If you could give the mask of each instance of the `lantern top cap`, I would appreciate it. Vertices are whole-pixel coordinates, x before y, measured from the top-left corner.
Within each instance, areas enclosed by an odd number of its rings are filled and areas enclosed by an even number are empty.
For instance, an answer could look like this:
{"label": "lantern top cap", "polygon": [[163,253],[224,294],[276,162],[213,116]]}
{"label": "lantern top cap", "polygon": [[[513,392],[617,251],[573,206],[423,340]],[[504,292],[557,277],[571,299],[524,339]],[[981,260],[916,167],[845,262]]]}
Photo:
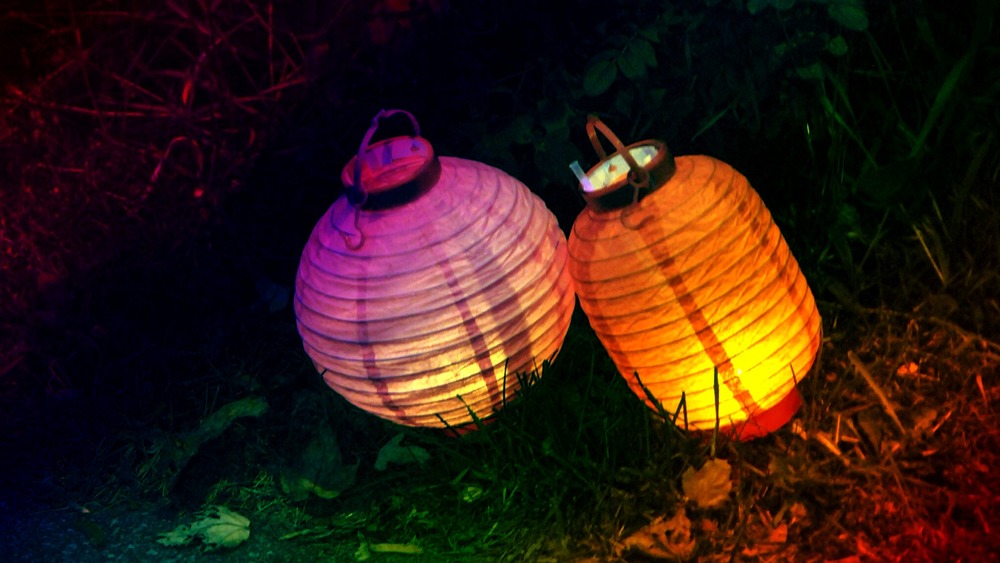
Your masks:
{"label": "lantern top cap", "polygon": [[[596,116],[590,115],[588,119],[586,128],[593,147],[601,160],[583,175],[578,171],[579,166],[573,168],[580,180],[580,190],[588,205],[600,211],[605,211],[626,207],[637,202],[657,189],[671,178],[676,168],[673,157],[664,142],[659,140],[645,140],[625,146],[615,134]],[[597,135],[599,131],[615,147],[615,152],[608,156]]]}
{"label": "lantern top cap", "polygon": [[[341,175],[341,180],[346,189],[346,196],[350,204],[358,209],[373,210],[395,207],[412,201],[430,189],[440,177],[440,163],[431,144],[420,136],[419,124],[413,115],[406,111],[398,109],[388,110],[383,109],[372,119],[371,124],[360,144],[358,154],[345,165]],[[408,116],[414,132],[411,136],[392,137],[375,143],[371,142],[382,120],[398,114]]]}

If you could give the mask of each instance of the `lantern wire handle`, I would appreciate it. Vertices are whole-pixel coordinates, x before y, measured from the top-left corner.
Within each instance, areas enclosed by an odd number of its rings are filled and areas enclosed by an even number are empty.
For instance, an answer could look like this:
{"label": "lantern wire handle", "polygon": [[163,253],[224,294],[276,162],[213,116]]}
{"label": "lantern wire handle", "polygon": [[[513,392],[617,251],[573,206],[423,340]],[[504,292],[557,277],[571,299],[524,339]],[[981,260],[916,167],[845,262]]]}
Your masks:
{"label": "lantern wire handle", "polygon": [[368,193],[362,184],[362,164],[364,157],[368,152],[369,145],[383,118],[387,118],[397,114],[404,114],[409,117],[414,132],[412,137],[420,137],[420,131],[419,124],[414,116],[405,110],[397,109],[388,110],[382,109],[374,116],[368,129],[361,142],[356,160],[355,159],[354,181],[352,186],[348,187],[348,201],[357,209],[363,206],[367,200]]}
{"label": "lantern wire handle", "polygon": [[353,210],[354,220],[354,227],[358,237],[358,242],[354,244],[346,233],[341,232],[346,247],[350,250],[355,251],[360,249],[364,245],[365,239],[364,233],[360,227],[360,208],[354,206]]}
{"label": "lantern wire handle", "polygon": [[352,242],[347,235],[343,235],[345,244],[349,250],[359,250],[363,245],[366,237],[360,226],[360,215],[361,209],[368,200],[368,193],[365,189],[362,182],[362,162],[368,151],[371,141],[383,118],[387,118],[400,113],[408,116],[414,131],[413,136],[420,137],[420,127],[415,117],[409,112],[399,109],[386,110],[382,108],[373,118],[361,142],[355,162],[355,166],[353,178],[353,185],[347,187],[347,197],[348,201],[354,209],[354,226],[359,238],[357,243]]}
{"label": "lantern wire handle", "polygon": [[589,115],[586,126],[586,130],[593,147],[601,160],[605,160],[607,155],[602,144],[597,136],[597,131],[601,132],[611,143],[615,149],[615,154],[620,154],[628,164],[630,169],[628,180],[634,188],[633,203],[638,202],[639,190],[649,186],[649,171],[639,165],[617,136],[595,115]]}

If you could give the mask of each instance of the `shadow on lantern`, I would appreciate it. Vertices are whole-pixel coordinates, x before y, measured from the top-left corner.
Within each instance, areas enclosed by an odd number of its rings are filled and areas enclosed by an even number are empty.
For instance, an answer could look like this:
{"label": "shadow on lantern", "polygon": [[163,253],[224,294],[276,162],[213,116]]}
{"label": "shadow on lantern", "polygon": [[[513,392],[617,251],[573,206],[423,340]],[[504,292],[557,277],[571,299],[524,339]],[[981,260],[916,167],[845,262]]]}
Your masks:
{"label": "shadow on lantern", "polygon": [[[555,219],[538,197],[509,175],[482,163],[436,155],[430,143],[421,137],[416,118],[402,110],[382,110],[373,120],[356,155],[345,167],[341,177],[347,191],[334,202],[315,227],[303,251],[296,281],[295,313],[304,348],[328,385],[350,402],[371,413],[403,425],[459,428],[488,418],[517,393],[521,379],[516,374],[531,372],[555,356],[566,334],[575,302],[569,271],[566,240]],[[398,114],[408,116],[415,134],[371,143],[381,120]]]}
{"label": "shadow on lantern", "polygon": [[[686,410],[685,423],[698,432],[718,428],[739,439],[763,436],[788,422],[802,403],[795,384],[809,372],[821,343],[821,321],[813,296],[792,254],[763,202],[744,177],[724,162],[705,156],[673,157],[662,140],[641,141],[626,147],[599,119],[589,118],[586,131],[601,161],[586,172],[573,163],[587,206],[574,223],[569,239],[570,269],[581,305],[599,338],[633,391],[653,409],[677,407],[676,417]],[[598,131],[616,148],[609,156],[597,136]]]}

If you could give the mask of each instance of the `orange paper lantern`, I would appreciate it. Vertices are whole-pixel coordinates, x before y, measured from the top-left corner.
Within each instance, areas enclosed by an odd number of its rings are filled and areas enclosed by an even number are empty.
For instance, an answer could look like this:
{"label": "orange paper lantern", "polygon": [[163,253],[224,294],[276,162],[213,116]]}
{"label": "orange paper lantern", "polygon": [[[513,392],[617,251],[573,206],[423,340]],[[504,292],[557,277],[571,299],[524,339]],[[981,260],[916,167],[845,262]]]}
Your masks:
{"label": "orange paper lantern", "polygon": [[[302,254],[296,282],[295,312],[305,349],[329,386],[361,409],[406,426],[461,427],[478,418],[486,419],[519,389],[517,373],[532,371],[554,357],[565,336],[575,302],[569,275],[566,238],[541,200],[514,178],[490,166],[458,158],[440,157],[420,134],[418,122],[407,111],[380,111],[363,140],[358,155],[347,164],[341,177],[347,192],[337,199],[317,224]],[[409,116],[415,135],[370,143],[381,119],[399,113]]]}
{"label": "orange paper lantern", "polygon": [[[586,173],[576,167],[587,206],[575,222],[569,239],[570,268],[581,304],[600,340],[635,393],[652,407],[647,391],[670,413],[679,408],[683,396],[689,429],[712,430],[716,424],[741,439],[763,435],[781,426],[793,416],[801,401],[794,385],[808,373],[821,343],[821,320],[809,287],[771,215],[746,178],[725,163],[704,155],[673,158],[662,141],[644,141],[625,147],[603,123],[591,117],[586,128],[601,161]],[[597,137],[598,130],[613,143],[617,152],[607,157]]]}

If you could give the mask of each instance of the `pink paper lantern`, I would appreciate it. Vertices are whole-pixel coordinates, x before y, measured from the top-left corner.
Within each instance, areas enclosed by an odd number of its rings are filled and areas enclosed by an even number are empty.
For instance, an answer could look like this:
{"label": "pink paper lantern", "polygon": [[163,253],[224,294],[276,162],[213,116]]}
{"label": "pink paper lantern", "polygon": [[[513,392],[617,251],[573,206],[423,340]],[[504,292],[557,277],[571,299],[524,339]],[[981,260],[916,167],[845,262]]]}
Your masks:
{"label": "pink paper lantern", "polygon": [[[743,439],[766,435],[791,419],[801,402],[795,383],[808,375],[821,341],[821,321],[811,290],[770,214],[745,177],[725,163],[707,156],[672,157],[663,141],[642,141],[625,147],[603,123],[592,117],[586,128],[601,161],[587,172],[577,169],[587,207],[576,220],[569,238],[571,270],[581,305],[597,335],[633,391],[652,407],[647,392],[671,414],[685,401],[688,428],[711,431],[716,426]],[[607,156],[596,135],[600,130],[613,144],[617,152]]]}
{"label": "pink paper lantern", "polygon": [[[542,201],[517,180],[493,167],[463,159],[437,156],[429,142],[420,137],[419,126],[411,114],[400,110],[382,111],[375,117],[355,156],[341,174],[347,192],[335,201],[315,227],[303,251],[296,281],[295,311],[305,350],[330,387],[361,409],[403,425],[430,427],[460,427],[491,415],[519,390],[517,374],[532,371],[554,358],[565,336],[575,302],[569,271],[566,238]],[[409,116],[415,135],[393,138],[370,144],[381,119],[398,113]]]}

